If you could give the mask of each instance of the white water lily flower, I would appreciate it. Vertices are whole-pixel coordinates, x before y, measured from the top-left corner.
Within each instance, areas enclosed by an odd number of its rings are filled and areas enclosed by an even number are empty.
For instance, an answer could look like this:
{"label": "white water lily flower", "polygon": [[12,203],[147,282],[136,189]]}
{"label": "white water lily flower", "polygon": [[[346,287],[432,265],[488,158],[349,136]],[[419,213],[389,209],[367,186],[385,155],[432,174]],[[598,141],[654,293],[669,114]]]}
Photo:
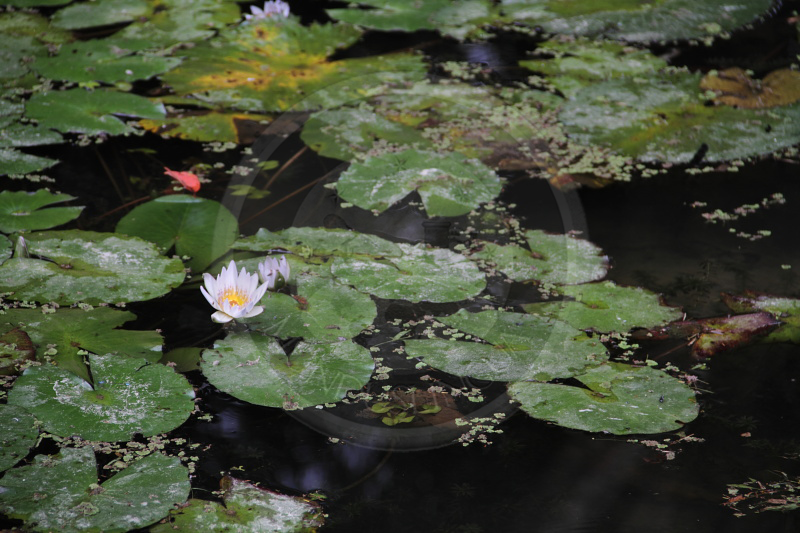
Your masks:
{"label": "white water lily flower", "polygon": [[288,282],[290,274],[290,268],[285,255],[281,255],[279,259],[268,257],[262,262],[258,266],[259,273],[261,277],[261,281],[268,286],[268,290],[273,290],[282,286]]}
{"label": "white water lily flower", "polygon": [[245,14],[244,16],[246,21],[267,19],[276,15],[285,18],[289,17],[290,11],[289,5],[281,0],[273,0],[265,2],[263,9],[255,6],[250,6],[251,14]]}
{"label": "white water lily flower", "polygon": [[201,287],[201,292],[211,306],[218,310],[211,317],[214,322],[225,323],[238,318],[247,318],[258,315],[265,309],[261,306],[256,306],[267,290],[267,284],[258,285],[258,274],[248,274],[244,267],[237,275],[235,261],[231,260],[227,268],[223,267],[219,275],[215,279],[211,274],[205,273],[204,278],[205,287]]}

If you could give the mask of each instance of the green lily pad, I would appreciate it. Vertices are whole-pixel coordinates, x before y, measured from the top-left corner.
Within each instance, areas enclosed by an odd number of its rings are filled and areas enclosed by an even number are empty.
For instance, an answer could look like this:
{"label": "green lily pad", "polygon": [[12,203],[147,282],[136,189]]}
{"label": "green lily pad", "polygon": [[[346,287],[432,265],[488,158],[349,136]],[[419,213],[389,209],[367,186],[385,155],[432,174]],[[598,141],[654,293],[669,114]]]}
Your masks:
{"label": "green lily pad", "polygon": [[156,362],[161,358],[163,340],[159,332],[116,329],[123,324],[137,318],[133,313],[111,309],[106,307],[100,307],[89,310],[75,309],[61,309],[53,313],[44,313],[38,309],[8,309],[0,318],[0,332],[10,329],[7,325],[23,330],[37,346],[36,355],[38,360],[44,361],[46,356],[51,358],[62,368],[72,372],[87,381],[92,381],[82,355],[83,351],[99,354],[113,353],[142,359],[148,362]]}
{"label": "green lily pad", "polygon": [[429,249],[424,245],[397,244],[404,254],[399,258],[372,259],[361,257],[337,257],[331,267],[331,272],[340,282],[351,285],[361,291],[386,299],[403,299],[411,301],[446,302],[457,301],[476,296],[486,287],[485,277],[475,264],[464,256],[446,249],[434,248]]}
{"label": "green lily pad", "polygon": [[142,128],[165,137],[192,140],[203,142],[231,142],[237,144],[251,144],[256,132],[265,127],[264,125],[272,121],[272,116],[236,112],[214,111],[187,111],[171,115],[163,119],[143,119],[138,123]]}
{"label": "green lily pad", "polygon": [[75,82],[100,82],[112,84],[120,82],[132,82],[138,80],[144,80],[163,73],[175,67],[181,62],[180,58],[143,54],[135,54],[133,50],[121,48],[125,43],[112,40],[90,40],[70,43],[61,46],[58,54],[53,56],[38,56],[31,67],[42,76],[56,80],[65,80]]}
{"label": "green lily pad", "polygon": [[513,280],[520,281],[536,280],[542,282],[562,285],[583,283],[600,279],[606,275],[608,268],[608,258],[602,255],[602,250],[591,242],[568,235],[555,235],[546,233],[540,230],[527,230],[524,235],[530,250],[517,245],[500,245],[488,242],[480,242],[479,250],[471,254],[471,258],[486,266],[500,271]]}
{"label": "green lily pad", "polygon": [[89,355],[88,359],[94,385],[66,370],[50,365],[29,368],[17,380],[8,397],[8,403],[26,408],[39,420],[46,431],[62,436],[77,435],[86,440],[103,441],[120,441],[129,439],[137,433],[147,436],[168,432],[182,424],[190,415],[194,407],[194,390],[184,377],[165,366],[119,355]]}
{"label": "green lily pad", "polygon": [[154,453],[135,462],[98,486],[98,466],[92,447],[87,446],[80,448],[64,448],[55,456],[37,455],[33,464],[8,471],[0,481],[0,510],[9,516],[26,520],[26,530],[71,532],[100,531],[112,533],[142,528],[166,516],[170,509],[186,500],[190,490],[188,472],[177,457],[168,457],[160,453]]}
{"label": "green lily pad", "polygon": [[592,41],[580,39],[569,41],[548,41],[539,45],[536,50],[537,55],[546,54],[555,55],[550,59],[536,59],[519,61],[521,66],[546,75],[548,82],[566,96],[570,97],[582,88],[599,82],[626,76],[649,76],[667,66],[667,62],[648,51],[628,47],[616,42]]}
{"label": "green lily pad", "polygon": [[694,159],[699,150],[707,148],[703,156],[704,161],[720,161],[748,157],[772,152],[800,141],[800,104],[766,109],[737,109],[726,106],[706,106],[699,88],[700,74],[678,73],[645,78],[622,78],[592,85],[578,92],[573,99],[566,102],[559,115],[570,136],[579,143],[595,143],[608,146],[624,154],[646,161],[690,162]]}
{"label": "green lily pad", "polygon": [[501,191],[502,181],[495,173],[480,162],[456,153],[439,154],[435,152],[412,150],[395,153],[388,153],[366,159],[363,163],[353,163],[340,177],[336,185],[337,193],[344,199],[364,209],[376,211],[383,211],[404,198],[412,191],[418,192],[429,216],[457,216],[465,214],[494,199]]}
{"label": "green lily pad", "polygon": [[729,0],[657,0],[650,2],[643,2],[627,0],[607,0],[588,2],[566,2],[559,0],[503,0],[501,8],[507,18],[518,24],[523,23],[539,26],[547,32],[579,35],[594,38],[602,37],[610,39],[641,42],[663,41],[712,37],[752,22],[770,8],[771,0],[756,0],[749,2],[737,2]]}
{"label": "green lily pad", "polygon": [[341,400],[349,390],[358,390],[369,381],[374,365],[370,351],[348,340],[335,343],[319,344],[299,343],[289,357],[274,338],[255,333],[235,333],[216,343],[212,349],[204,350],[201,368],[210,383],[220,390],[240,399],[254,404],[289,409],[302,408]]}
{"label": "green lily pad", "polygon": [[550,421],[565,427],[594,432],[604,432],[622,435],[641,433],[660,433],[679,429],[697,417],[698,407],[694,392],[683,382],[657,369],[614,363],[607,363],[590,369],[583,375],[575,376],[586,388],[566,385],[529,382],[517,382],[510,385],[508,392],[513,399],[520,403],[521,409],[533,417]]}
{"label": "green lily pad", "polygon": [[101,90],[87,91],[83,89],[71,89],[64,91],[56,91],[34,94],[26,104],[26,116],[37,121],[40,127],[50,128],[63,132],[83,133],[93,135],[105,133],[115,135],[130,133],[135,130],[116,116],[122,116],[158,119],[165,115],[164,106],[137,95],[110,90]]}
{"label": "green lily pad", "polygon": [[403,253],[402,249],[396,244],[376,236],[349,230],[306,227],[291,227],[274,233],[261,227],[255,235],[238,240],[233,246],[235,249],[256,252],[267,252],[277,250],[286,250],[306,259],[315,258],[320,259],[335,256],[339,257],[364,255],[375,257],[400,257]]}
{"label": "green lily pad", "polygon": [[60,161],[49,158],[31,155],[11,148],[0,148],[0,175],[20,175],[39,171],[57,164]]}
{"label": "green lily pad", "polygon": [[[30,450],[36,443],[39,432],[35,419],[28,411],[21,407],[12,405],[0,404],[0,427],[4,428],[0,438],[0,472],[11,468],[27,456]],[[2,495],[0,495],[0,501],[2,501]]]}
{"label": "green lily pad", "polygon": [[151,533],[170,533],[174,531],[196,532],[201,531],[224,531],[228,533],[249,533],[253,531],[267,531],[275,533],[288,533],[314,531],[323,525],[323,512],[319,505],[300,497],[286,495],[260,488],[248,482],[226,476],[221,484],[225,487],[222,504],[215,502],[191,498],[186,505],[171,512],[168,521],[151,528]]}
{"label": "green lily pad", "polygon": [[71,30],[90,28],[134,21],[138,17],[146,15],[149,10],[148,2],[144,0],[95,0],[88,2],[77,2],[56,12],[52,17],[51,23],[54,27]]}
{"label": "green lily pad", "polygon": [[347,8],[327,9],[328,15],[335,19],[368,28],[386,31],[405,31],[410,32],[426,29],[439,31],[443,34],[462,40],[469,35],[475,35],[482,24],[493,19],[490,15],[493,7],[491,2],[484,0],[428,0],[422,3],[415,3],[404,0],[367,0],[352,4]]}
{"label": "green lily pad", "polygon": [[524,304],[523,308],[531,314],[542,315],[559,319],[581,330],[593,329],[600,332],[625,332],[635,328],[653,328],[681,318],[682,314],[680,309],[662,305],[658,295],[637,287],[622,287],[609,281],[601,283],[591,283],[574,286],[561,287],[558,292],[575,299],[555,302]]}
{"label": "green lily pad", "polygon": [[186,264],[195,272],[201,272],[211,263],[228,251],[238,236],[238,222],[226,207],[216,201],[184,195],[167,195],[136,207],[120,220],[116,228],[117,232],[141,238],[155,243],[166,253],[174,247],[177,255],[190,257]]}
{"label": "green lily pad", "polygon": [[346,24],[332,24],[303,26],[295,16],[287,19],[272,19],[230,28],[222,32],[219,38],[184,51],[186,61],[162,77],[178,96],[192,95],[196,99],[227,108],[248,111],[267,111],[304,110],[338,106],[386,84],[423,79],[426,68],[420,57],[408,54],[397,54],[330,61],[326,58],[336,50],[353,44],[360,37],[361,31]]}
{"label": "green lily pad", "polygon": [[743,295],[722,294],[723,300],[728,307],[737,312],[744,313],[763,311],[771,314],[781,321],[781,325],[763,339],[768,342],[788,342],[800,344],[800,299],[795,299],[747,292]]}
{"label": "green lily pad", "polygon": [[[0,374],[5,376],[19,373],[21,365],[28,361],[34,360],[36,355],[36,349],[28,334],[17,327],[11,329],[0,335]],[[0,327],[0,331],[6,328]]]}
{"label": "green lily pad", "polygon": [[72,0],[5,0],[4,4],[22,8],[32,7],[47,6],[56,6],[66,4]]}
{"label": "green lily pad", "polygon": [[184,267],[180,260],[161,257],[155,245],[137,238],[111,233],[101,233],[76,230],[36,232],[26,236],[30,253],[47,259],[13,257],[0,265],[0,286],[13,294],[12,299],[67,304],[83,301],[90,304],[144,301],[163,295],[182,283],[185,277]]}
{"label": "green lily pad", "polygon": [[22,102],[0,98],[0,148],[15,148],[59,143],[63,141],[62,136],[57,132],[30,124],[23,124],[19,122],[23,119],[24,106]]}
{"label": "green lily pad", "polygon": [[0,264],[1,264],[11,257],[13,252],[13,246],[10,240],[4,236],[0,236]]}
{"label": "green lily pad", "polygon": [[325,342],[336,342],[352,338],[372,323],[377,314],[376,306],[370,297],[348,286],[314,275],[293,275],[290,283],[297,284],[297,295],[293,297],[285,294],[268,292],[259,303],[264,307],[264,312],[248,320],[247,324],[253,329],[262,333],[280,338],[303,337],[305,341],[310,343]]}
{"label": "green lily pad", "polygon": [[64,224],[78,217],[84,207],[53,207],[45,209],[40,209],[53,204],[69,201],[76,198],[65,194],[54,194],[42,188],[32,193],[21,191],[0,191],[0,231],[7,233],[45,229]]}
{"label": "green lily pad", "polygon": [[491,310],[472,314],[463,309],[451,316],[436,318],[442,323],[490,343],[486,344],[466,341],[437,339],[404,341],[408,357],[419,357],[433,367],[455,375],[498,381],[516,381],[530,379],[545,381],[557,378],[564,378],[584,373],[589,367],[596,366],[607,359],[606,349],[598,340],[589,338],[581,331],[560,321],[529,315]]}

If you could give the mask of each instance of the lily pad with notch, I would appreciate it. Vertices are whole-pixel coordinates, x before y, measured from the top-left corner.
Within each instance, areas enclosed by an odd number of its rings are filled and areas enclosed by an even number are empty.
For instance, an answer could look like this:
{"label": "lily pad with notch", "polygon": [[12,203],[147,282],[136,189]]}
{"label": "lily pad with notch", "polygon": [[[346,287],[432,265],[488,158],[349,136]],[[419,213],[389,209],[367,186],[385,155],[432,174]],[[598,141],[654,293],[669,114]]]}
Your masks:
{"label": "lily pad with notch", "polygon": [[55,456],[37,455],[32,464],[9,470],[0,481],[0,510],[10,517],[26,520],[26,528],[35,531],[61,531],[66,532],[101,531],[111,533],[120,533],[144,527],[161,519],[175,506],[183,503],[189,496],[190,486],[187,469],[177,457],[169,457],[157,452],[142,458],[98,485],[98,466],[93,449],[89,445],[78,448],[64,448]]}
{"label": "lily pad with notch", "polygon": [[45,189],[39,189],[32,193],[23,191],[0,191],[0,232],[9,233],[47,229],[64,224],[78,217],[83,209],[83,206],[71,207],[47,207],[56,204],[74,200],[72,196],[64,194],[54,194]]}
{"label": "lily pad with notch", "polygon": [[171,431],[182,424],[194,409],[194,391],[184,376],[163,365],[120,355],[98,355],[88,354],[87,358],[93,379],[91,383],[64,369],[48,364],[29,368],[18,378],[8,396],[8,403],[26,408],[41,422],[44,430],[63,437],[77,435],[86,440],[109,442],[127,440],[137,434],[149,436]]}

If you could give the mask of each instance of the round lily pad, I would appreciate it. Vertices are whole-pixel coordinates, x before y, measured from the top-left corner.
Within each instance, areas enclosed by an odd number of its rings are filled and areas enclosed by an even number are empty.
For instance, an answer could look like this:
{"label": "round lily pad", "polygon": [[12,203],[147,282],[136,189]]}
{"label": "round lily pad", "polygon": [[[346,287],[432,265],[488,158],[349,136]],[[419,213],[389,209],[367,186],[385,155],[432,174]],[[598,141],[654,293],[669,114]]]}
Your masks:
{"label": "round lily pad", "polygon": [[221,485],[227,487],[223,497],[223,504],[199,499],[190,499],[187,505],[171,512],[168,521],[152,528],[151,533],[170,533],[174,531],[196,532],[201,531],[224,531],[230,533],[249,533],[253,531],[268,531],[274,533],[291,533],[303,531],[314,531],[323,525],[322,510],[319,505],[300,497],[286,495],[260,488],[248,482],[225,476]]}
{"label": "round lily pad", "polygon": [[168,457],[160,453],[154,453],[138,460],[98,486],[98,465],[92,447],[87,446],[80,448],[64,448],[55,456],[37,455],[33,464],[8,471],[0,481],[0,511],[11,517],[26,520],[26,530],[73,532],[98,531],[113,533],[120,533],[145,527],[164,517],[171,509],[185,501],[189,494],[190,486],[187,470],[177,457]]}
{"label": "round lily pad", "polygon": [[534,417],[554,422],[562,426],[586,431],[611,433],[620,435],[640,433],[658,433],[679,429],[697,417],[698,407],[694,393],[685,383],[657,369],[614,363],[607,363],[598,367],[590,369],[583,375],[575,376],[586,388],[567,385],[529,382],[516,382],[509,386],[509,395],[520,404],[521,409]]}
{"label": "round lily pad", "polygon": [[32,193],[21,191],[6,191],[0,192],[0,231],[6,233],[46,229],[63,224],[77,218],[84,207],[53,207],[42,209],[47,206],[58,203],[74,200],[74,197],[64,194],[54,194],[44,189],[40,189]]}
{"label": "round lily pad", "polygon": [[613,331],[624,332],[634,328],[653,328],[681,318],[682,314],[680,309],[662,305],[658,295],[637,287],[622,287],[609,281],[600,283],[589,283],[580,285],[563,287],[558,291],[574,300],[526,304],[522,307],[529,313],[557,318],[581,330],[592,329],[602,332],[609,332]]}
{"label": "round lily pad", "polygon": [[35,424],[35,419],[26,409],[14,405],[0,404],[0,425],[3,429],[0,439],[0,472],[9,469],[26,457],[31,448],[35,445],[39,432],[38,428]]}
{"label": "round lily pad", "polygon": [[150,300],[164,294],[182,283],[185,277],[184,267],[180,260],[163,258],[154,245],[138,238],[112,233],[101,233],[76,230],[36,232],[26,236],[31,258],[15,257],[0,265],[0,284],[6,291],[13,292],[12,299],[67,304],[81,301],[93,304]]}
{"label": "round lily pad", "polygon": [[281,293],[267,292],[258,304],[265,308],[262,313],[248,320],[247,324],[256,331],[281,338],[303,337],[306,342],[336,342],[354,337],[373,322],[377,314],[376,305],[369,296],[346,285],[314,275],[304,273],[291,278],[291,282],[297,285],[297,294],[293,296]]}
{"label": "round lily pad", "polygon": [[439,153],[409,149],[401,152],[384,154],[368,158],[362,163],[353,163],[340,177],[336,185],[337,192],[343,199],[367,210],[383,211],[404,198],[412,191],[418,192],[429,216],[457,216],[465,214],[496,197],[502,189],[502,180],[491,170],[480,162],[457,153]]}
{"label": "round lily pad", "polygon": [[41,421],[45,430],[60,436],[78,435],[86,440],[107,441],[127,440],[137,433],[147,436],[168,432],[182,424],[194,409],[194,391],[184,377],[165,366],[119,355],[94,355],[87,355],[93,381],[93,385],[70,372],[52,365],[31,367],[20,376],[9,394],[8,404],[25,407]]}
{"label": "round lily pad", "polygon": [[155,242],[166,253],[174,246],[176,255],[191,257],[186,263],[195,272],[202,272],[208,265],[228,251],[238,235],[238,222],[226,207],[216,201],[184,195],[167,195],[136,207],[120,220],[116,228],[117,232]]}
{"label": "round lily pad", "polygon": [[588,367],[596,366],[607,359],[606,349],[598,340],[587,337],[583,332],[560,321],[529,315],[491,310],[473,313],[462,310],[451,316],[435,319],[461,331],[457,338],[463,338],[463,332],[492,344],[479,343],[472,340],[450,340],[438,339],[405,341],[407,356],[418,357],[431,366],[455,375],[498,381],[517,381],[531,379],[546,381],[556,378],[564,378],[585,372]]}
{"label": "round lily pad", "polygon": [[517,245],[500,245],[488,242],[479,242],[479,250],[469,256],[486,266],[500,271],[510,278],[520,282],[534,280],[562,285],[583,283],[596,280],[605,276],[608,269],[608,259],[602,254],[602,250],[591,242],[568,235],[559,235],[549,234],[539,230],[529,230],[524,234],[530,250]]}
{"label": "round lily pad", "polygon": [[375,366],[369,350],[348,340],[336,343],[316,344],[300,342],[289,357],[274,338],[255,333],[235,333],[216,343],[212,349],[204,350],[201,368],[210,383],[222,391],[253,404],[290,409],[302,408],[341,400],[349,390],[359,390],[369,379]]}
{"label": "round lily pad", "polygon": [[75,3],[58,11],[53,15],[51,23],[54,27],[72,30],[130,22],[139,17],[145,15],[149,10],[147,0],[96,0],[92,2],[81,2]]}
{"label": "round lily pad", "polygon": [[738,109],[723,105],[706,105],[700,87],[701,74],[678,72],[644,78],[623,78],[595,84],[580,91],[564,104],[559,116],[570,136],[577,142],[585,144],[600,144],[645,161],[667,161],[686,163],[701,156],[704,161],[722,161],[769,153],[800,141],[800,103],[767,109]]}
{"label": "round lily pad", "polygon": [[403,299],[412,301],[445,302],[462,300],[479,294],[486,286],[485,276],[474,263],[462,255],[446,249],[428,248],[424,245],[396,244],[403,252],[402,258],[386,258],[381,260],[355,257],[336,258],[331,267],[332,274],[341,282],[354,286],[359,290],[386,299]]}

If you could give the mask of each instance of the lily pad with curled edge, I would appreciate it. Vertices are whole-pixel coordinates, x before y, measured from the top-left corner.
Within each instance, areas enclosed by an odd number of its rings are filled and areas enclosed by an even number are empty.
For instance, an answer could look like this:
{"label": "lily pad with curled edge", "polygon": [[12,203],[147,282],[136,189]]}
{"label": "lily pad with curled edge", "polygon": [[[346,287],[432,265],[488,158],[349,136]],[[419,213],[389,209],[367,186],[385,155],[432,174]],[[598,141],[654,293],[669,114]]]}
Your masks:
{"label": "lily pad with curled edge", "polygon": [[681,309],[662,305],[658,295],[637,287],[628,287],[618,286],[610,281],[596,283],[589,283],[559,288],[559,293],[574,300],[526,304],[522,306],[528,313],[556,318],[582,330],[592,329],[599,332],[625,332],[635,328],[655,328],[682,317]]}
{"label": "lily pad with curled edge", "polygon": [[404,198],[413,191],[419,193],[428,216],[458,216],[463,215],[496,198],[502,190],[502,180],[497,174],[479,161],[457,153],[441,153],[410,149],[400,152],[383,154],[368,158],[362,163],[356,162],[343,172],[336,183],[336,192],[344,199],[366,210],[383,211]]}
{"label": "lily pad with curled edge", "polygon": [[277,232],[272,232],[264,228],[259,229],[255,235],[237,240],[233,245],[234,249],[256,252],[268,252],[282,250],[286,250],[306,259],[317,258],[356,256],[389,257],[401,257],[404,251],[396,244],[377,236],[344,229],[334,229],[311,227],[291,227]]}
{"label": "lily pad with curled edge", "polygon": [[361,36],[361,30],[347,24],[302,25],[297,17],[277,18],[227,28],[212,42],[204,42],[181,53],[187,59],[179,66],[162,77],[178,96],[192,95],[196,99],[230,109],[249,111],[265,111],[306,110],[338,106],[390,84],[423,79],[427,69],[419,56],[399,53],[377,57],[364,57],[329,61],[328,57],[337,49],[351,45]]}
{"label": "lily pad with curled edge", "polygon": [[334,343],[312,344],[300,341],[289,357],[275,339],[258,333],[233,333],[203,352],[201,368],[208,381],[218,389],[244,401],[259,405],[289,409],[297,409],[341,400],[349,390],[358,390],[369,381],[374,365],[370,352],[365,348],[348,340]]}
{"label": "lily pad with curled edge", "polygon": [[190,257],[186,263],[194,272],[202,272],[208,265],[228,251],[238,235],[238,222],[226,207],[216,201],[184,195],[167,195],[138,206],[122,218],[115,228],[117,232],[141,238],[156,243],[165,254],[174,247],[176,255]]}
{"label": "lily pad with curled edge", "polygon": [[519,62],[520,66],[545,75],[548,82],[568,98],[584,87],[605,80],[627,76],[648,76],[666,67],[667,62],[649,51],[637,49],[616,42],[579,39],[577,40],[551,40],[538,45],[535,54],[540,57],[544,55],[553,55],[553,58],[523,60]]}
{"label": "lily pad with curled edge", "polygon": [[708,73],[700,80],[700,89],[713,91],[717,95],[715,100],[720,103],[738,108],[757,109],[788,105],[800,101],[800,72],[788,69],[783,69],[772,71],[760,80],[754,80],[741,68],[736,67],[718,71],[713,71]]}
{"label": "lily pad with curled edge", "polygon": [[729,308],[738,313],[752,313],[760,311],[770,313],[782,323],[773,331],[768,334],[763,340],[767,342],[790,342],[800,344],[800,299],[795,299],[762,294],[746,291],[743,295],[722,294],[722,300]]}
{"label": "lily pad with curled edge", "polygon": [[301,497],[285,495],[258,487],[248,482],[225,476],[220,484],[225,491],[222,497],[223,503],[191,498],[186,505],[171,511],[167,521],[150,529],[151,533],[158,533],[210,531],[224,531],[228,533],[249,533],[255,531],[279,533],[288,533],[314,531],[323,525],[323,511],[318,504]]}
{"label": "lily pad with curled edge", "polygon": [[602,250],[589,241],[577,238],[568,234],[549,234],[539,230],[527,230],[524,236],[530,250],[517,245],[503,245],[487,242],[481,242],[479,251],[472,253],[469,257],[489,267],[500,271],[510,278],[519,281],[536,280],[542,282],[563,285],[583,283],[600,279],[605,276],[608,270],[608,258],[602,254]]}
{"label": "lily pad with curled edge", "polygon": [[13,328],[19,328],[29,336],[33,343],[37,345],[36,354],[38,360],[44,361],[46,357],[51,357],[59,367],[72,372],[88,381],[92,380],[84,362],[83,353],[105,354],[112,353],[130,357],[141,358],[142,362],[157,362],[161,358],[163,340],[159,332],[116,329],[125,323],[137,318],[133,313],[101,307],[88,310],[78,309],[60,309],[53,313],[44,313],[39,309],[8,309],[0,317],[0,333]]}
{"label": "lily pad with curled edge", "polygon": [[0,232],[7,233],[45,229],[64,224],[78,217],[83,209],[83,206],[73,207],[47,207],[47,206],[72,200],[76,198],[65,194],[54,194],[42,188],[32,193],[21,191],[0,191]]}
{"label": "lily pad with curled edge", "polygon": [[281,293],[268,292],[258,304],[264,307],[264,312],[246,321],[251,328],[262,333],[280,338],[301,337],[308,343],[336,342],[352,338],[372,323],[377,314],[376,305],[369,296],[350,287],[332,280],[308,274],[301,274],[292,276],[290,282],[297,287],[297,294],[293,296]]}
{"label": "lily pad with curled edge", "polygon": [[11,468],[27,456],[31,448],[35,445],[39,432],[34,416],[22,407],[4,404],[0,404],[0,427],[4,428],[0,436],[0,472]]}
{"label": "lily pad with curled edge", "polygon": [[457,301],[478,295],[486,286],[485,276],[478,268],[476,264],[464,256],[446,249],[436,248],[428,248],[424,245],[396,244],[403,252],[403,256],[399,258],[374,259],[359,257],[337,257],[331,267],[331,272],[340,282],[354,286],[358,290],[386,299],[402,299],[415,302],[424,301],[436,303]]}
{"label": "lily pad with curled edge", "polygon": [[147,0],[96,0],[87,2],[77,2],[58,11],[51,17],[51,24],[57,28],[73,30],[131,22],[137,18],[146,15],[150,9]]}
{"label": "lily pad with curled edge", "polygon": [[175,506],[183,503],[189,497],[190,485],[187,469],[177,457],[169,457],[157,452],[137,460],[99,485],[97,476],[98,466],[93,449],[89,445],[79,448],[62,448],[59,454],[53,456],[37,455],[32,464],[9,470],[0,481],[0,510],[10,517],[26,520],[25,529],[35,531],[56,531],[69,532],[100,531],[108,533],[120,533],[145,527],[164,517]]}
{"label": "lily pad with curled edge", "polygon": [[39,127],[50,128],[63,132],[82,133],[92,135],[106,134],[119,135],[134,132],[133,128],[117,116],[158,119],[166,115],[163,104],[151,101],[141,96],[117,91],[96,89],[90,92],[83,89],[71,89],[64,91],[57,91],[35,94],[26,102],[25,113],[28,118],[38,121]]}
{"label": "lily pad with curled edge", "polygon": [[510,397],[520,403],[520,408],[533,417],[553,422],[564,427],[593,432],[605,432],[619,435],[657,433],[678,430],[698,416],[698,407],[694,392],[682,381],[654,368],[640,367],[617,363],[606,363],[574,377],[585,387],[520,381],[510,384],[508,390]]}
{"label": "lily pad with curled edge", "polygon": [[149,436],[167,432],[181,425],[190,415],[194,407],[194,391],[184,376],[162,365],[120,355],[98,355],[88,354],[87,358],[93,380],[93,384],[68,371],[52,365],[45,365],[29,368],[18,378],[8,396],[8,404],[25,407],[41,422],[43,429],[60,436],[77,435],[86,440],[114,442],[129,439],[136,433]]}
{"label": "lily pad with curled edge", "polygon": [[708,38],[727,32],[754,21],[769,10],[772,0],[756,0],[745,2],[730,0],[659,0],[644,2],[633,0],[609,0],[586,2],[555,0],[503,0],[500,5],[503,13],[517,24],[527,24],[540,27],[546,32],[578,35],[593,38],[604,37],[610,39],[637,42],[645,42]]}
{"label": "lily pad with curled edge", "polygon": [[85,302],[91,304],[143,301],[162,296],[183,282],[185,275],[183,264],[179,259],[168,259],[161,256],[154,244],[137,238],[113,233],[102,233],[76,230],[35,232],[26,236],[30,258],[12,258],[0,265],[0,286],[12,294],[9,299],[67,304]]}
{"label": "lily pad with curled edge", "polygon": [[231,142],[237,144],[251,144],[259,132],[266,128],[266,124],[272,121],[273,117],[268,115],[208,110],[198,111],[175,112],[163,119],[143,119],[138,123],[142,128],[165,137],[206,142]]}
{"label": "lily pad with curled edge", "polygon": [[490,344],[467,341],[438,339],[405,341],[406,354],[411,357],[419,357],[428,365],[455,375],[498,381],[516,381],[530,379],[545,381],[557,378],[565,378],[585,372],[587,368],[598,365],[607,359],[606,349],[598,340],[589,338],[581,331],[561,321],[530,315],[492,310],[474,313],[461,310],[452,316],[440,317],[436,320]]}
{"label": "lily pad with curled edge", "polygon": [[478,34],[481,25],[494,19],[498,15],[491,13],[494,9],[492,3],[486,0],[430,0],[419,3],[409,2],[405,0],[364,0],[351,4],[346,8],[326,9],[327,14],[335,19],[367,28],[385,31],[402,31],[411,32],[419,30],[437,30],[445,35],[459,39]]}
{"label": "lily pad with curled edge", "polygon": [[623,78],[600,83],[585,88],[564,104],[559,116],[571,138],[579,143],[604,145],[630,156],[646,161],[690,162],[700,156],[705,161],[721,161],[769,153],[800,141],[800,103],[762,110],[752,109],[737,109],[727,106],[706,106],[699,86],[700,74],[676,72],[642,79]]}

